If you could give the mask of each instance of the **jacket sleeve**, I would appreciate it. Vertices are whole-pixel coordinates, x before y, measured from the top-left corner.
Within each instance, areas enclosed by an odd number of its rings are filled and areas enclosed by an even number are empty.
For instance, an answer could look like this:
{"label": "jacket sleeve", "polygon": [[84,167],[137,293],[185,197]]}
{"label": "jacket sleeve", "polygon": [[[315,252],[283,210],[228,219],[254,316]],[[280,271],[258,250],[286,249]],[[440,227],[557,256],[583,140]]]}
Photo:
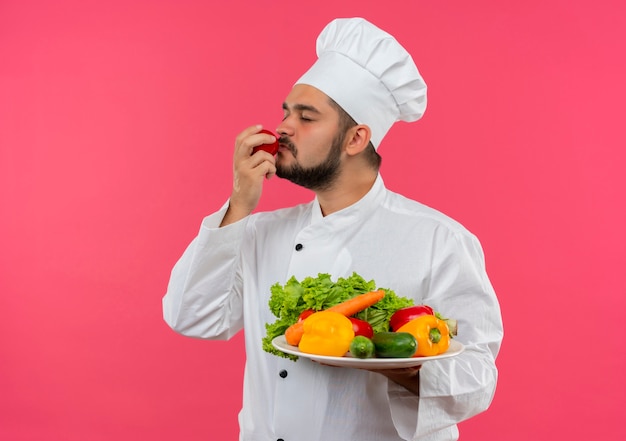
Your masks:
{"label": "jacket sleeve", "polygon": [[246,228],[247,218],[235,223],[219,229],[219,225],[227,209],[227,203],[221,210],[205,218],[202,223],[199,233],[189,245],[172,270],[166,293],[162,300],[164,321],[175,331],[187,336],[208,339],[229,339],[243,328],[242,297],[242,284],[240,268],[240,251]]}
{"label": "jacket sleeve", "polygon": [[401,436],[408,440],[427,440],[458,439],[458,430],[456,424],[486,410],[490,405],[494,395],[498,376],[495,361],[503,336],[503,329],[499,305],[494,291],[486,273],[482,249],[477,239],[468,232],[439,232],[435,240],[440,241],[437,253],[433,257],[429,288],[423,301],[445,316],[458,320],[458,334],[455,338],[465,346],[464,352],[452,358],[427,362],[422,365],[419,375],[419,398],[397,385],[390,386],[389,394],[392,416]]}

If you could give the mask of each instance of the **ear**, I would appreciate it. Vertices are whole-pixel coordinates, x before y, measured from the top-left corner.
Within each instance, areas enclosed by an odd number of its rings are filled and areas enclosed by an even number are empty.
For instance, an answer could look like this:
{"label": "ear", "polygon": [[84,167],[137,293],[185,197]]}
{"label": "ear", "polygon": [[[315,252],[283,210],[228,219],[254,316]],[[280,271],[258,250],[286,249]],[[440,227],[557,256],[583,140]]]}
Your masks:
{"label": "ear", "polygon": [[346,144],[345,149],[346,153],[350,156],[356,155],[364,150],[368,145],[370,141],[371,137],[371,130],[368,125],[360,124],[349,129],[346,135]]}

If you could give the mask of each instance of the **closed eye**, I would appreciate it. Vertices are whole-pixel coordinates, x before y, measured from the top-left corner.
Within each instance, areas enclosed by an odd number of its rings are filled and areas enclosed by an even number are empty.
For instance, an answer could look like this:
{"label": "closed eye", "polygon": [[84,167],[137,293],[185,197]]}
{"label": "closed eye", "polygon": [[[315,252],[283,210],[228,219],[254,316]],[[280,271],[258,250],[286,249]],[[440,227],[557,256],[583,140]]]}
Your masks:
{"label": "closed eye", "polygon": [[283,103],[283,121],[290,115],[292,111],[298,112],[300,120],[306,122],[310,122],[315,121],[315,116],[320,114],[319,110],[313,106],[304,104],[296,104],[290,109],[287,103]]}

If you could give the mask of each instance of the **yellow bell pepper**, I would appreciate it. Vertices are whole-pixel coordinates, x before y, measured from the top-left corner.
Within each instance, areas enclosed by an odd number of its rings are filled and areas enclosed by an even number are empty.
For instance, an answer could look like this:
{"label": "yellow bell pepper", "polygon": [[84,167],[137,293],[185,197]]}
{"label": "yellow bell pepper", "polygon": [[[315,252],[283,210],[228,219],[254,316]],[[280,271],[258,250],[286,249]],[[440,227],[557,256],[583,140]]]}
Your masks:
{"label": "yellow bell pepper", "polygon": [[349,349],[350,344],[355,335],[351,321],[345,315],[331,311],[320,311],[312,314],[305,319],[303,323],[303,334],[298,346],[299,350],[306,353],[329,356],[344,356]]}
{"label": "yellow bell pepper", "polygon": [[443,320],[439,319],[434,315],[423,315],[410,321],[399,328],[396,332],[407,332],[413,335],[417,341],[417,350],[414,356],[432,356],[441,354],[447,351],[450,345],[450,332],[447,323]]}

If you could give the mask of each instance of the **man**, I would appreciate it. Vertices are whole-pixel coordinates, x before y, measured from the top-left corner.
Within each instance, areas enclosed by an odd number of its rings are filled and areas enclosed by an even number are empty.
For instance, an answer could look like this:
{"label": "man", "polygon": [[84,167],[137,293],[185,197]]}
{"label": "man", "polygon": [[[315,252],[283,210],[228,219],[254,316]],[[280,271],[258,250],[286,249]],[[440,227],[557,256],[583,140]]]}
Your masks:
{"label": "man", "polygon": [[[239,416],[241,441],[366,440],[458,440],[457,423],[487,409],[493,397],[497,378],[495,359],[503,336],[499,305],[485,271],[481,247],[476,238],[455,221],[434,210],[387,190],[379,173],[380,157],[377,151],[385,134],[396,120],[414,121],[420,118],[426,107],[426,86],[408,53],[393,37],[363,19],[339,19],[328,24],[317,40],[318,59],[296,84],[284,101],[284,118],[277,129],[281,145],[276,157],[262,150],[252,154],[254,146],[274,142],[274,137],[260,132],[261,126],[248,127],[237,136],[234,155],[234,186],[227,204],[204,220],[198,234],[174,268],[163,303],[165,320],[173,329],[186,335],[209,339],[228,339],[245,327],[246,355],[243,407]],[[268,307],[271,285],[328,272],[333,278],[346,277],[354,272],[415,301],[434,307],[459,321],[458,340],[466,346],[464,353],[450,359],[426,362],[421,369],[374,371],[326,366],[301,358],[296,363],[264,352],[261,346],[266,324],[275,321]],[[317,198],[310,203],[276,211],[252,214],[260,199],[263,182],[275,174],[314,191]]]}

